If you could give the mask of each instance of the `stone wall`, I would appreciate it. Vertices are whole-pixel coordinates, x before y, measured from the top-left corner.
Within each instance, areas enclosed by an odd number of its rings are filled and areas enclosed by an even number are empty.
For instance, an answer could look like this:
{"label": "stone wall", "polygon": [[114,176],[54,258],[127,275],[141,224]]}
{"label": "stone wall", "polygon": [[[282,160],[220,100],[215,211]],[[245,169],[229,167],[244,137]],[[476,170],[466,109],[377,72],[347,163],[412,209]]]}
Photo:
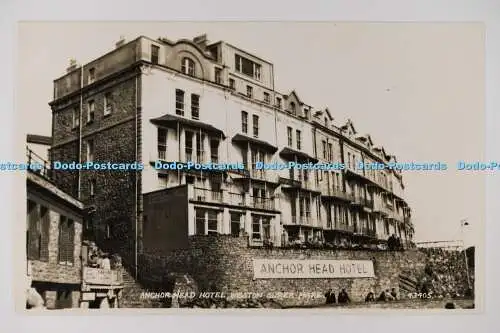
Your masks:
{"label": "stone wall", "polygon": [[[160,281],[167,275],[173,273],[185,273],[194,278],[200,291],[215,290],[230,292],[247,292],[266,293],[270,292],[325,293],[330,287],[337,293],[344,287],[354,302],[363,301],[367,293],[372,290],[377,294],[386,289],[394,288],[398,289],[399,281],[399,275],[403,272],[423,272],[425,265],[425,255],[417,251],[396,252],[382,251],[307,249],[285,249],[281,248],[269,249],[248,247],[248,240],[243,237],[237,238],[225,235],[210,235],[208,236],[194,236],[189,238],[189,247],[185,249],[172,251],[170,255],[163,257],[159,257],[154,254],[143,254],[140,258],[139,265],[148,279]],[[374,262],[375,278],[325,279],[253,279],[253,268],[252,259],[305,259],[370,260]],[[324,298],[318,299],[300,299],[300,304],[324,303]]]}

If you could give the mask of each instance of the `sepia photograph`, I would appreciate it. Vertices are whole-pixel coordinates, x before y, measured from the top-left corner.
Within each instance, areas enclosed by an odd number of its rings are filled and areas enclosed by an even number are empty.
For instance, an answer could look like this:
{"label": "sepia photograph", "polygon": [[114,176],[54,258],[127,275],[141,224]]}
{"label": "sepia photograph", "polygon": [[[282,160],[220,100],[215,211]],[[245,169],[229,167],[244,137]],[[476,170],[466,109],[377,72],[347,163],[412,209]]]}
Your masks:
{"label": "sepia photograph", "polygon": [[26,160],[3,164],[3,170],[22,170],[26,186],[26,222],[16,224],[16,234],[23,236],[14,253],[16,264],[23,263],[23,274],[15,281],[23,286],[16,299],[22,313],[78,310],[83,313],[108,309],[174,309],[178,311],[244,309],[341,311],[346,312],[404,310],[420,312],[461,310],[472,313],[482,309],[486,190],[484,170],[500,170],[500,163],[485,159],[485,27],[482,23],[270,22],[136,22],[25,22],[18,23],[15,107],[17,130],[23,134]]}

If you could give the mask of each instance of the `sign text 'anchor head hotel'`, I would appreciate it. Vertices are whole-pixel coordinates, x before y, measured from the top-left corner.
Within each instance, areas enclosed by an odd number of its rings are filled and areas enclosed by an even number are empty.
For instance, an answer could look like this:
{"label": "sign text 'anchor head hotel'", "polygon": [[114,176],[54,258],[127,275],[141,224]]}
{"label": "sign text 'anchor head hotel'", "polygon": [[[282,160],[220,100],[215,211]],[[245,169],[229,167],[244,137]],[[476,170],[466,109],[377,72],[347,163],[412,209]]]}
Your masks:
{"label": "sign text 'anchor head hotel'", "polygon": [[305,278],[375,278],[373,262],[369,260],[281,260],[259,259],[253,259],[254,279],[261,279],[298,278],[296,279]]}

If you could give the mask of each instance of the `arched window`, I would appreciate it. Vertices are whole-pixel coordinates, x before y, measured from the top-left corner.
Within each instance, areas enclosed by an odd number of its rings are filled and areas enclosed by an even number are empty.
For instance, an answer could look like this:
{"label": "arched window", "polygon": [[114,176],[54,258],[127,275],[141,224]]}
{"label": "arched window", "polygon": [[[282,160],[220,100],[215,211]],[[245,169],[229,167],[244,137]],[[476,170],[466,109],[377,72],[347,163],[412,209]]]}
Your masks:
{"label": "arched window", "polygon": [[291,102],[290,105],[290,112],[295,115],[296,113],[296,104],[293,102]]}
{"label": "arched window", "polygon": [[189,58],[186,57],[182,59],[182,63],[181,68],[182,73],[192,76],[196,75],[195,74],[195,64],[193,60]]}

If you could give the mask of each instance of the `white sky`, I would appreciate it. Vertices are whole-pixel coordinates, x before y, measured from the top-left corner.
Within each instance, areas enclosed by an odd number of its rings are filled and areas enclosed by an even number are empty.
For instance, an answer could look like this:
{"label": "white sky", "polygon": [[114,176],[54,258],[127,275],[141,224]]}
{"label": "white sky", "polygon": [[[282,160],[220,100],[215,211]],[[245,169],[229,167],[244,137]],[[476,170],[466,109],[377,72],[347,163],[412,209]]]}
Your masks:
{"label": "white sky", "polygon": [[441,172],[406,172],[404,176],[406,187],[406,196],[412,208],[417,240],[460,240],[460,219],[468,218],[470,225],[465,233],[466,243],[476,243],[483,238],[485,199],[485,177],[479,172],[457,173],[454,166],[458,160],[483,161],[484,152],[485,119],[484,102],[484,32],[481,24],[380,23],[376,24],[346,23],[216,23],[212,22],[140,23],[23,23],[19,25],[19,44],[16,106],[24,132],[51,135],[51,112],[47,103],[52,99],[52,81],[64,73],[71,57],[80,62],[87,62],[114,48],[114,44],[121,34],[129,40],[142,34],[154,38],[164,36],[170,39],[190,38],[206,32],[210,41],[224,40],[274,63],[276,88],[283,93],[295,89],[302,101],[318,108],[328,106],[338,125],[351,117],[358,132],[370,134],[375,144],[384,146],[387,153],[396,155],[399,161],[432,162],[439,161],[448,163],[450,171]]}

